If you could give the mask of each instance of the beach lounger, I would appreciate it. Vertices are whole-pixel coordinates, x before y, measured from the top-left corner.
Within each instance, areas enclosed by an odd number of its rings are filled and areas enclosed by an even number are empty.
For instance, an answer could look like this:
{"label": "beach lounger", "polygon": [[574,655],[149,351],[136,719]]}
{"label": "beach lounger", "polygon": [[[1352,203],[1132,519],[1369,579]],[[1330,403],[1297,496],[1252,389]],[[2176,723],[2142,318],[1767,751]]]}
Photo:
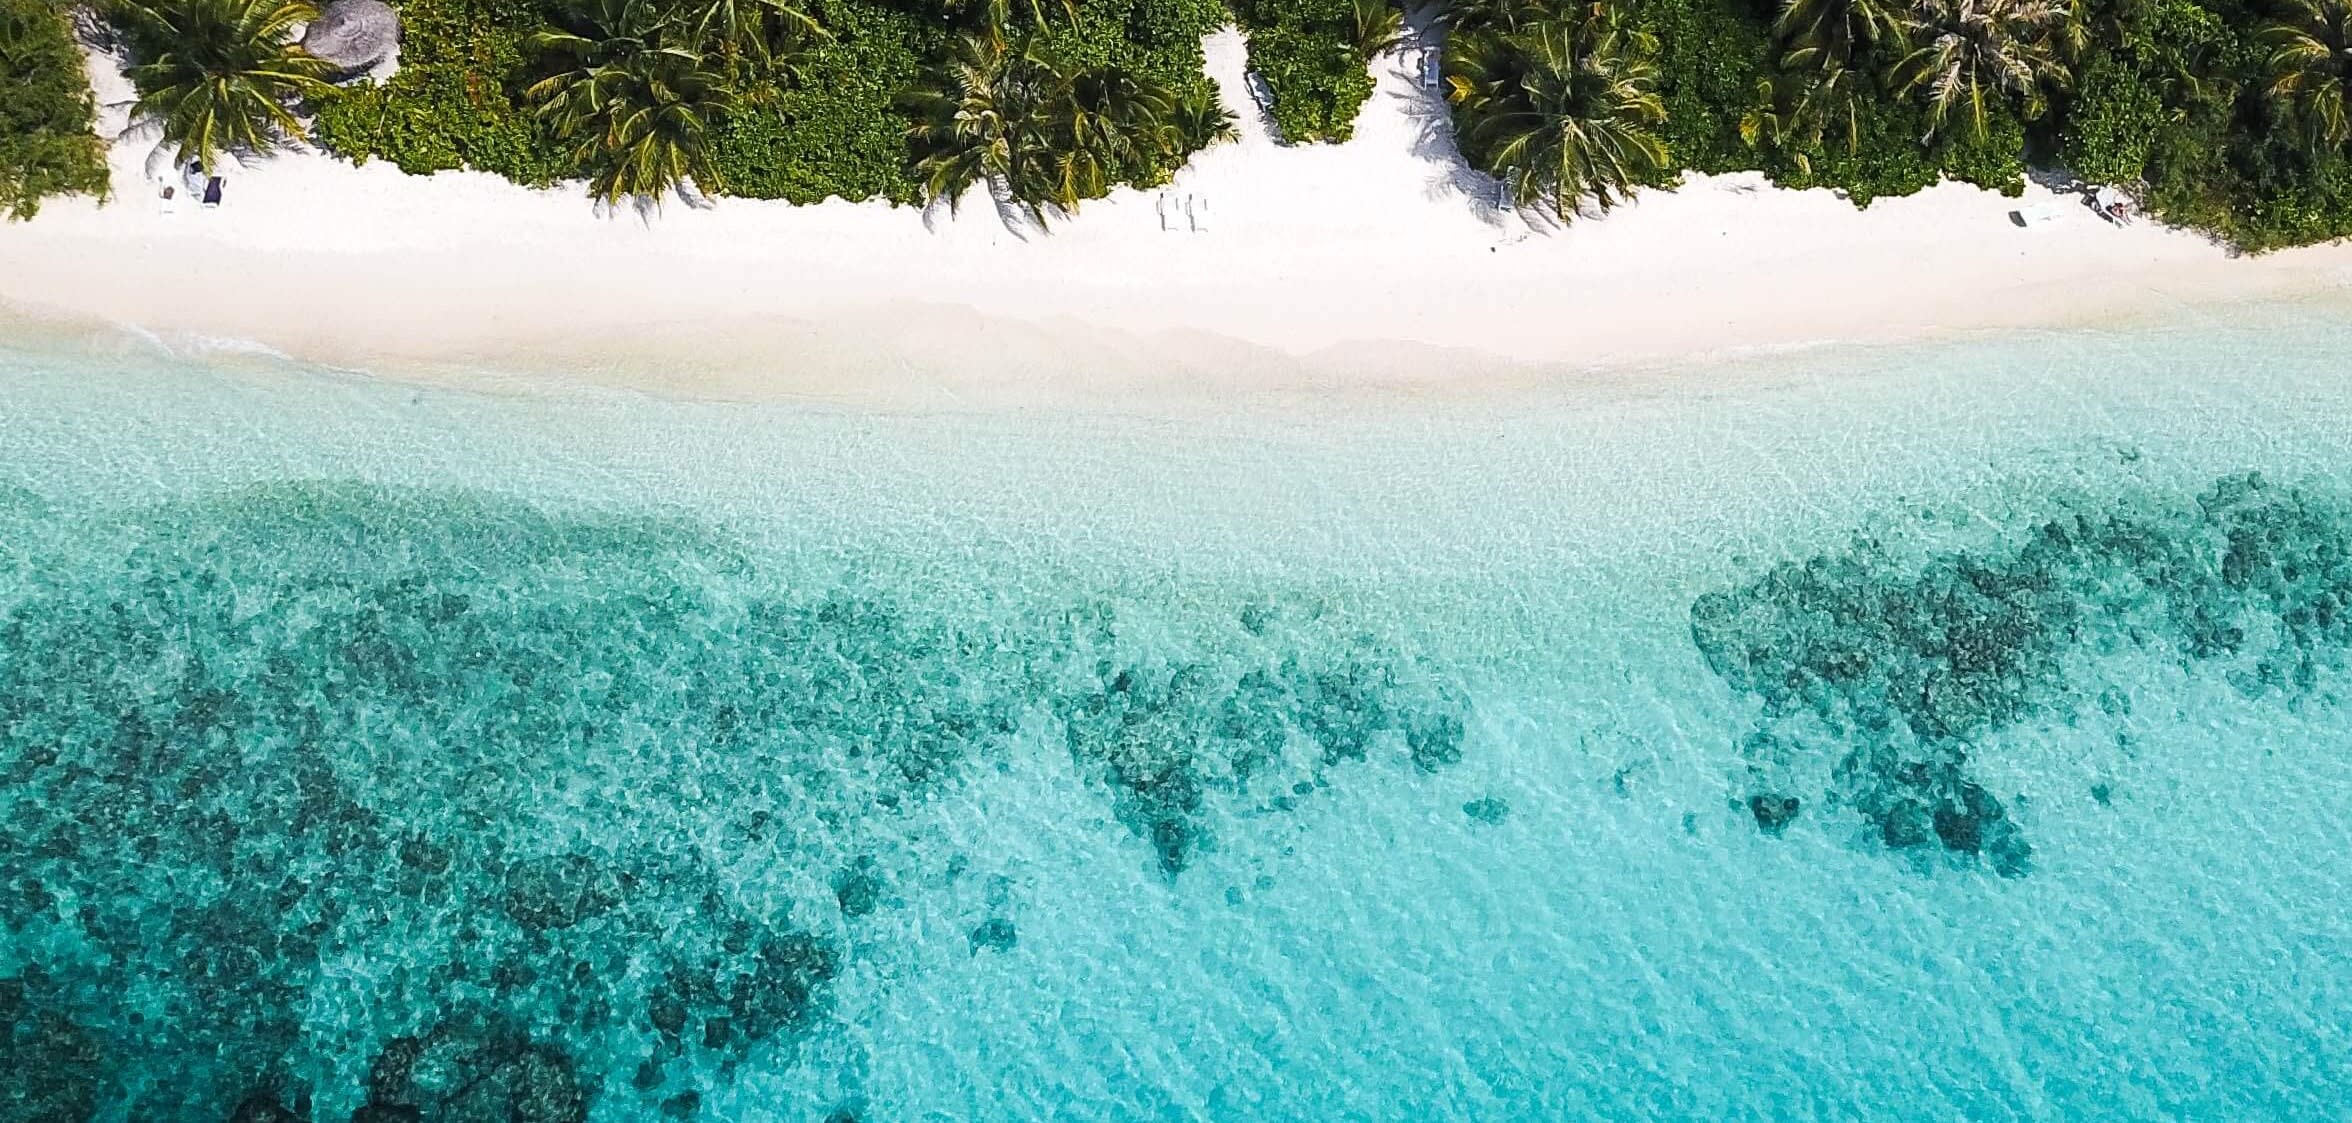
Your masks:
{"label": "beach lounger", "polygon": [[2055,202],[2042,202],[2011,211],[2011,218],[2016,225],[2030,229],[2049,225],[2057,221],[2061,213],[2060,205]]}
{"label": "beach lounger", "polygon": [[1209,227],[1209,203],[1205,198],[1195,195],[1187,195],[1185,202],[1185,208],[1190,230],[1195,233],[1205,232]]}
{"label": "beach lounger", "polygon": [[1438,90],[1442,83],[1442,65],[1438,48],[1425,48],[1421,55],[1420,76],[1420,84],[1425,90]]}
{"label": "beach lounger", "polygon": [[2132,219],[2132,202],[2129,196],[2111,185],[2099,187],[2093,196],[2093,206],[2101,216],[2117,226],[2129,225]]}
{"label": "beach lounger", "polygon": [[218,207],[222,201],[224,182],[223,176],[212,176],[207,180],[202,197],[202,202],[205,207]]}
{"label": "beach lounger", "polygon": [[1245,84],[1253,100],[1261,112],[1270,115],[1274,112],[1275,96],[1267,80],[1254,69],[1245,73]]}

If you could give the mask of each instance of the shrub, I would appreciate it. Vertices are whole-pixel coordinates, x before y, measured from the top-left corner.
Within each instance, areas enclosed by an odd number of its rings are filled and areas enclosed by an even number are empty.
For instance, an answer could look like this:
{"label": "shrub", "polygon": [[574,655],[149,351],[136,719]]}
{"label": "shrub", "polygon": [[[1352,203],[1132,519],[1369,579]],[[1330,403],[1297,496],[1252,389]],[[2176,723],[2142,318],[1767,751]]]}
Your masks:
{"label": "shrub", "polygon": [[1695,171],[1717,173],[1758,168],[1757,156],[1739,135],[1739,121],[1760,80],[1770,73],[1774,53],[1768,21],[1741,0],[1644,0],[1633,6],[1633,26],[1654,36],[1659,46],[1654,60],[1660,71],[1658,91],[1669,115],[1660,130],[1676,165]]}
{"label": "shrub", "polygon": [[543,186],[578,172],[560,144],[534,118],[519,96],[529,74],[528,37],[548,25],[548,10],[530,0],[397,0],[403,24],[400,68],[387,84],[367,83],[342,90],[319,104],[312,132],[324,146],[357,162],[382,157],[413,175],[462,168],[488,171],[526,185]]}
{"label": "shrub", "polygon": [[907,121],[893,105],[899,91],[915,79],[928,55],[945,48],[944,21],[924,18],[905,9],[864,0],[832,0],[814,12],[829,32],[797,60],[798,79],[782,85],[771,100],[755,102],[731,117],[718,133],[715,157],[730,194],[811,204],[832,197],[912,202],[916,193],[907,172]]}
{"label": "shrub", "polygon": [[44,197],[63,194],[105,194],[109,184],[104,145],[96,135],[94,99],[66,15],[46,0],[0,0],[0,216],[16,219],[33,217]]}
{"label": "shrub", "polygon": [[1350,138],[1356,115],[1375,87],[1366,58],[1357,46],[1355,5],[1349,0],[1235,0],[1234,11],[1247,40],[1250,67],[1265,79],[1275,101],[1271,112],[1282,139],[1288,143],[1339,142]]}

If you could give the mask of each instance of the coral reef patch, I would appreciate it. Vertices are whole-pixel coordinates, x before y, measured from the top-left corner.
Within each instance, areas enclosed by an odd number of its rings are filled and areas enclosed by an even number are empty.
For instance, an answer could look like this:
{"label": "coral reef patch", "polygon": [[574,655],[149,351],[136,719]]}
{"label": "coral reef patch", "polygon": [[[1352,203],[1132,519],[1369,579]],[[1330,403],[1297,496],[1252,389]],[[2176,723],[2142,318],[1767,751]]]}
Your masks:
{"label": "coral reef patch", "polygon": [[[2352,645],[2352,501],[2243,474],[2221,478],[2197,495],[2067,500],[1978,547],[1907,558],[1889,538],[1863,536],[1843,550],[1780,566],[1742,587],[1705,594],[1691,606],[1692,637],[1714,673],[1760,706],[1756,726],[1740,746],[1751,789],[1745,803],[1761,832],[1778,836],[1819,797],[1857,813],[1887,850],[1979,860],[2006,877],[2029,872],[2034,850],[2007,802],[1972,774],[1971,749],[1984,738],[2028,720],[2064,718],[2089,703],[2076,686],[2080,661],[2133,652],[2220,673],[2246,695],[2310,692]],[[2095,704],[2120,712],[2129,700],[2110,693]]]}
{"label": "coral reef patch", "polygon": [[[125,511],[64,514],[19,501],[0,511],[0,926],[0,1045],[9,1069],[42,1074],[0,1109],[47,1121],[112,1109],[134,1118],[579,1121],[616,1096],[646,1116],[692,1117],[716,1078],[822,1028],[851,948],[844,927],[920,890],[869,856],[875,835],[980,762],[1041,748],[1071,755],[1136,839],[1138,859],[1176,877],[1209,845],[1218,802],[1253,810],[1386,751],[1409,777],[1462,754],[1467,698],[1396,644],[1340,626],[1281,596],[1223,609],[1086,595],[1006,607],[951,602],[879,561],[851,580],[756,560],[704,526],[680,519],[555,513],[495,496],[340,485],[279,485]],[[974,953],[1014,947],[1012,920],[992,917],[971,933]],[[30,533],[33,518],[82,520],[66,535]]]}

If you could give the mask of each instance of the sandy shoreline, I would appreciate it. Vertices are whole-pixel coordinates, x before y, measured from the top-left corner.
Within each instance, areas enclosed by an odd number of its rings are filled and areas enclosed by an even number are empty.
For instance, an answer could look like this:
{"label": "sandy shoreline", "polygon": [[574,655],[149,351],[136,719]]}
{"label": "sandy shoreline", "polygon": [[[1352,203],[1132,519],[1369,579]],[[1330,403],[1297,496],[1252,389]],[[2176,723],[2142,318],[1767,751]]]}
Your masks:
{"label": "sandy shoreline", "polygon": [[[252,341],[306,359],[464,379],[480,369],[547,370],[659,392],[726,397],[882,395],[911,402],[1376,385],[1438,388],[1820,342],[1898,341],[1999,328],[2158,320],[2192,306],[2352,288],[2352,245],[2236,259],[2198,235],[2142,224],[2118,230],[2068,199],[2050,223],[2019,229],[2010,212],[2061,198],[2035,186],[2020,200],[1953,184],[1858,211],[1826,191],[1782,192],[1751,176],[1704,178],[1562,230],[1542,230],[1489,207],[1491,184],[1463,172],[1433,120],[1443,109],[1406,77],[1403,61],[1382,60],[1379,88],[1346,146],[1280,149],[1245,112],[1242,141],[1202,153],[1168,193],[1206,202],[1207,230],[1162,230],[1159,194],[1123,190],[1042,238],[1017,237],[983,204],[954,217],[874,204],[789,205],[729,199],[704,212],[674,204],[652,222],[597,216],[576,189],[535,192],[474,172],[421,177],[294,154],[230,175],[226,207],[163,213],[139,167],[145,145],[118,147],[115,201],[52,200],[35,221],[0,226],[0,307],[37,316]],[[1229,31],[1210,38],[1210,70],[1241,108],[1239,39]]]}

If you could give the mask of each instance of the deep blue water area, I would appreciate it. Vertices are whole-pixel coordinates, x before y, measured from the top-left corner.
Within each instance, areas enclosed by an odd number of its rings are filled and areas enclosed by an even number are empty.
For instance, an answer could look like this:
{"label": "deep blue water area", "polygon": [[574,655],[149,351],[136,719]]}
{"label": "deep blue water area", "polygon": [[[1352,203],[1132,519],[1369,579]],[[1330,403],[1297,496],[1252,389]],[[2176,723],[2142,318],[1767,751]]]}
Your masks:
{"label": "deep blue water area", "polygon": [[2352,755],[2345,661],[2352,637],[2352,399],[2325,364],[2344,328],[2254,337],[2079,336],[1777,360],[1699,394],[1538,401],[1507,414],[1414,403],[1301,418],[920,418],[599,398],[479,398],[276,364],[45,345],[0,354],[0,1120],[407,1121],[1121,1119],[2338,1118],[2352,1091]]}

